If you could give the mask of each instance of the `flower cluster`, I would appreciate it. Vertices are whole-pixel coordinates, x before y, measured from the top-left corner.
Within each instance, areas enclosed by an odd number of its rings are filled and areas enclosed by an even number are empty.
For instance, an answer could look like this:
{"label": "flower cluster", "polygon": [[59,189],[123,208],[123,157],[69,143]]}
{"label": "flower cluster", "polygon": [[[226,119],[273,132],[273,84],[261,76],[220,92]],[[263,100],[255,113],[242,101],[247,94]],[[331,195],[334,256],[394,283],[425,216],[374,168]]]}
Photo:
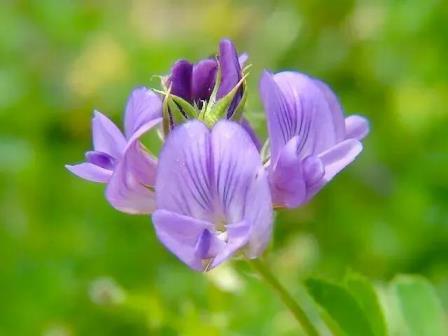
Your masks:
{"label": "flower cluster", "polygon": [[[222,39],[216,57],[202,60],[195,64],[182,60],[176,62],[168,76],[162,77],[162,91],[138,87],[131,93],[124,113],[124,134],[103,114],[96,112],[92,121],[93,150],[85,153],[85,162],[66,166],[68,170],[86,180],[107,184],[106,197],[112,206],[121,211],[132,214],[151,214],[157,236],[168,249],[193,270],[208,271],[237,253],[249,258],[256,258],[263,252],[271,237],[274,208],[295,208],[307,202],[342,169],[352,162],[362,149],[361,139],[368,134],[368,123],[365,118],[355,115],[345,118],[337,97],[325,83],[298,72],[263,73],[260,82],[260,95],[266,114],[269,137],[262,151],[258,138],[243,114],[246,99],[247,55],[239,55],[231,41]],[[141,142],[142,135],[156,128],[163,131],[165,141],[157,159]]]}

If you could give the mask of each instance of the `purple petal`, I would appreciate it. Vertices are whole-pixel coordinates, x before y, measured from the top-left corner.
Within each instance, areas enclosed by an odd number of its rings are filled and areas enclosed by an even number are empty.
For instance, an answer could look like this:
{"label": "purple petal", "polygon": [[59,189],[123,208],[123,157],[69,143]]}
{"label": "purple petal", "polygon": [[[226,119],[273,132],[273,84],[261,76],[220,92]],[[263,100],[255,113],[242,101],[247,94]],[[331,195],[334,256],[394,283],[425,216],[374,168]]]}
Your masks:
{"label": "purple petal", "polygon": [[[238,83],[242,77],[242,70],[240,65],[237,51],[235,47],[231,41],[227,39],[223,39],[220,43],[219,48],[219,57],[218,61],[220,65],[220,70],[222,75],[221,80],[220,86],[217,93],[217,98],[219,99],[227,95]],[[242,97],[243,93],[243,87],[240,87],[233,100],[229,107],[227,117],[230,118]]]}
{"label": "purple petal", "polygon": [[330,108],[332,118],[333,122],[335,136],[335,140],[338,142],[344,140],[345,135],[345,131],[343,111],[342,107],[337,97],[328,85],[322,81],[318,80],[319,79],[314,79],[314,83],[320,88],[325,97]]}
{"label": "purple petal", "polygon": [[309,191],[308,198],[309,199],[315,194],[337,174],[353,161],[362,150],[362,144],[358,141],[354,139],[349,139],[339,143],[333,147],[319,155],[319,157],[323,164],[324,165],[325,173],[321,180],[317,183],[310,187]]}
{"label": "purple petal", "polygon": [[239,223],[227,225],[228,244],[223,247],[213,260],[212,264],[210,265],[210,269],[214,268],[223,262],[228,259],[244,246],[248,243],[250,236],[251,230],[251,226],[244,221]]}
{"label": "purple petal", "polygon": [[[199,238],[196,244],[195,249],[196,256],[202,260],[203,266],[205,262],[209,263],[209,260],[213,258],[220,253],[224,248],[225,250],[226,243],[222,240],[218,238],[216,232],[212,232],[212,228],[208,229],[204,229]],[[205,270],[210,269],[208,265]]]}
{"label": "purple petal", "polygon": [[136,141],[142,136],[148,132],[153,128],[162,122],[162,118],[158,118],[148,121],[138,128],[128,141],[127,147],[129,147],[129,145],[135,141]]}
{"label": "purple petal", "polygon": [[124,126],[125,134],[128,139],[141,127],[146,123],[154,119],[162,117],[162,103],[160,97],[151,90],[143,87],[134,90],[129,97],[126,108]]}
{"label": "purple petal", "polygon": [[157,207],[181,214],[204,220],[212,221],[212,203],[210,165],[210,131],[205,125],[198,121],[191,121],[175,128],[169,135],[159,156],[159,163],[156,181],[157,199]]}
{"label": "purple petal", "polygon": [[306,181],[304,177],[303,170],[301,163],[301,159],[299,158],[296,150],[299,140],[297,136],[295,136],[285,145],[281,151],[276,164],[270,169],[270,180],[272,196],[274,207],[284,207],[293,208],[298,206],[303,203],[306,197]]}
{"label": "purple petal", "polygon": [[252,127],[250,123],[246,118],[242,118],[240,122],[241,126],[245,129],[248,134],[256,147],[258,151],[260,151],[262,147],[262,144],[255,131]]}
{"label": "purple petal", "polygon": [[155,209],[155,195],[151,188],[155,185],[156,161],[151,156],[142,149],[141,144],[137,141],[133,141],[128,146],[122,158],[117,165],[106,190],[106,197],[113,207],[123,212],[134,214],[145,214],[152,213]]}
{"label": "purple petal", "polygon": [[[243,221],[250,227],[248,254],[252,257],[261,253],[269,240],[271,234],[272,216],[271,200],[268,184],[258,151],[247,133],[238,123],[222,120],[211,131],[199,121],[191,121],[179,126],[171,132],[160,155],[156,184],[158,209],[162,209],[209,223],[213,223],[213,237],[217,237],[219,231],[227,229],[228,236],[225,247],[216,254],[224,258],[233,254],[241,246],[241,233],[230,234],[231,223],[239,223]],[[204,256],[205,250],[211,253],[212,249],[207,248],[209,236],[202,231],[198,234],[203,235],[196,248],[198,254]],[[215,241],[212,246],[220,247]]]}
{"label": "purple petal", "polygon": [[226,218],[229,223],[235,223],[241,221],[244,217],[248,189],[254,180],[259,168],[261,165],[259,154],[249,136],[237,123],[221,121],[216,124],[212,131],[212,150],[213,160],[212,164],[213,170],[212,174],[214,178],[219,205],[218,211]]}
{"label": "purple petal", "polygon": [[[204,230],[212,229],[212,225],[208,222],[179,214],[165,210],[158,210],[153,214],[152,218],[158,239],[175,255],[183,262],[193,269],[201,272],[204,268],[200,254],[201,244],[200,240],[202,237]],[[209,245],[213,243],[210,241]],[[208,238],[213,239],[213,237]]]}
{"label": "purple petal", "polygon": [[215,83],[216,74],[217,70],[217,64],[215,60],[210,59],[206,59],[201,61],[193,66],[192,75],[192,99],[201,107],[200,101],[204,101],[209,99]]}
{"label": "purple petal", "polygon": [[354,115],[347,117],[345,120],[346,138],[349,139],[353,139],[362,140],[369,132],[369,123],[367,119],[361,116],[355,115]]}
{"label": "purple petal", "polygon": [[273,214],[271,197],[267,175],[264,167],[260,166],[252,183],[247,194],[245,213],[245,220],[251,227],[251,228],[247,251],[245,253],[247,257],[252,258],[260,256],[263,252],[271,239],[272,233]]}
{"label": "purple petal", "polygon": [[283,116],[284,127],[291,129],[294,135],[298,135],[300,143],[299,148],[300,156],[304,158],[311,155],[320,153],[336,144],[338,140],[337,131],[343,130],[343,123],[339,125],[335,120],[335,115],[331,110],[328,101],[321,88],[317,85],[315,80],[303,74],[296,72],[281,72],[274,75],[273,77],[281,92],[286,102],[286,106],[290,111],[287,116]]}
{"label": "purple petal", "polygon": [[178,60],[174,65],[171,71],[171,75],[168,80],[168,84],[171,85],[171,93],[184,99],[191,102],[192,98],[192,86],[191,88],[192,81],[192,77],[193,65],[189,62],[185,60]]}
{"label": "purple petal", "polygon": [[92,123],[93,143],[95,151],[106,153],[116,159],[120,157],[126,145],[126,141],[123,135],[113,122],[100,112],[94,111],[94,117]]}
{"label": "purple petal", "polygon": [[74,174],[86,180],[94,182],[103,183],[107,183],[112,175],[112,171],[105,169],[91,163],[84,162],[86,163],[82,163],[74,165],[64,165],[68,170]]}
{"label": "purple petal", "polygon": [[244,68],[245,64],[248,60],[249,56],[248,53],[245,52],[241,54],[238,59],[239,63],[241,68]]}
{"label": "purple petal", "polygon": [[89,151],[85,153],[86,161],[86,162],[91,163],[102,168],[112,171],[115,165],[115,159],[109,155],[105,153],[94,151]]}
{"label": "purple petal", "polygon": [[322,161],[325,167],[325,171],[324,180],[329,181],[338,173],[355,159],[358,154],[362,151],[362,143],[354,139],[348,139],[340,143],[319,155],[319,157]]}
{"label": "purple petal", "polygon": [[265,71],[262,75],[260,83],[260,94],[267,116],[267,120],[270,142],[271,160],[272,164],[275,164],[283,147],[289,140],[295,136],[297,119],[292,108],[288,108],[287,104],[279,88],[274,80],[273,75]]}
{"label": "purple petal", "polygon": [[217,198],[219,207],[218,214],[224,215],[228,223],[237,223],[244,220],[251,228],[251,233],[249,251],[250,255],[257,255],[262,252],[270,238],[272,221],[272,213],[271,200],[268,182],[264,172],[259,153],[250,137],[238,123],[222,120],[215,125],[212,131],[213,183],[216,187]]}
{"label": "purple petal", "polygon": [[325,169],[324,164],[320,158],[316,156],[309,156],[302,162],[303,168],[304,178],[306,182],[307,187],[314,185],[314,184],[322,179],[325,173]]}

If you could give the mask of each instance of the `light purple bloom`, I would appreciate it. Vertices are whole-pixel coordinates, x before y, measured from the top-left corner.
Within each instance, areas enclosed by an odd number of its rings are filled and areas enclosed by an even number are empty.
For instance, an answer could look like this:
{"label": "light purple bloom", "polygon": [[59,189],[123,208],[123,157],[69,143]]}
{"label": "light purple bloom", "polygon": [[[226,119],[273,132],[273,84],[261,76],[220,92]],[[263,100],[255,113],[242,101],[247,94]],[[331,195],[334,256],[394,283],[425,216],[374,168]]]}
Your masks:
{"label": "light purple bloom", "polygon": [[[219,50],[218,59],[205,59],[193,64],[186,60],[180,60],[175,63],[167,80],[166,85],[171,87],[171,94],[178,96],[201,109],[204,102],[209,100],[215,85],[218,68],[221,72],[221,81],[218,89],[216,98],[219,100],[228,94],[238,83],[242,78],[242,68],[240,62],[244,63],[248,57],[244,53],[239,60],[237,50],[231,41],[227,39],[222,39],[219,45]],[[243,96],[243,85],[238,90],[229,107],[227,113],[228,119],[232,116]]]}
{"label": "light purple bloom", "polygon": [[138,140],[142,135],[161,122],[162,107],[160,98],[149,89],[143,87],[134,90],[130,96],[126,107],[124,125],[124,135],[115,124],[104,115],[99,112],[95,111],[92,122],[93,150],[85,153],[86,162],[74,165],[66,165],[66,168],[76,175],[89,181],[108,184],[106,196],[112,206],[124,212],[131,213],[151,213],[154,209],[154,191],[150,188],[154,185],[157,162],[155,158],[145,150]]}
{"label": "light purple bloom", "polygon": [[258,151],[246,131],[237,123],[221,119],[210,131],[201,121],[190,121],[175,128],[168,137],[160,155],[156,183],[156,197],[157,209],[153,215],[153,221],[157,235],[163,244],[183,262],[195,270],[206,271],[218,265],[239,251],[243,252],[248,258],[255,258],[263,252],[271,236],[272,222],[272,206],[268,181]]}
{"label": "light purple bloom", "polygon": [[260,84],[260,94],[267,116],[270,143],[269,178],[274,207],[283,207],[294,208],[306,202],[311,198],[338,173],[355,159],[362,150],[361,139],[366,136],[369,130],[367,121],[364,117],[354,115],[344,119],[343,112],[337,98],[328,86],[322,82],[300,73],[294,72],[282,72],[275,74],[264,72]]}

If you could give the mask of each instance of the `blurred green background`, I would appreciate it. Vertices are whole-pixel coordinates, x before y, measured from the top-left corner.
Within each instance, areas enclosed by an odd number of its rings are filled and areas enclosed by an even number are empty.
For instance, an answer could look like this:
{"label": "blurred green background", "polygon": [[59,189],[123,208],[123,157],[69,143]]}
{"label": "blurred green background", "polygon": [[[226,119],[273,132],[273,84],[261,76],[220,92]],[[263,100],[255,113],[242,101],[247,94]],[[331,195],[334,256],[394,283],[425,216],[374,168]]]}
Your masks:
{"label": "blurred green background", "polygon": [[257,281],[243,262],[232,262],[207,275],[192,272],[166,251],[156,239],[149,218],[121,214],[110,207],[103,197],[104,187],[82,181],[66,172],[63,164],[81,161],[84,150],[90,148],[90,120],[95,107],[120,124],[127,95],[137,85],[157,86],[159,81],[151,76],[166,73],[177,58],[197,60],[214,52],[220,37],[232,37],[240,51],[248,51],[253,66],[249,80],[250,92],[247,115],[264,135],[264,118],[256,89],[261,69],[297,69],[328,81],[340,97],[347,113],[361,113],[371,120],[371,130],[361,157],[338,177],[304,208],[278,213],[270,259],[278,276],[301,296],[300,280],[314,274],[336,280],[348,269],[359,271],[380,285],[398,273],[419,273],[431,279],[446,308],[448,304],[448,117],[447,108],[448,86],[448,3],[442,0],[376,1],[143,1],[6,0],[0,3],[0,334],[59,336],[86,335],[296,335],[296,323],[269,289]]}

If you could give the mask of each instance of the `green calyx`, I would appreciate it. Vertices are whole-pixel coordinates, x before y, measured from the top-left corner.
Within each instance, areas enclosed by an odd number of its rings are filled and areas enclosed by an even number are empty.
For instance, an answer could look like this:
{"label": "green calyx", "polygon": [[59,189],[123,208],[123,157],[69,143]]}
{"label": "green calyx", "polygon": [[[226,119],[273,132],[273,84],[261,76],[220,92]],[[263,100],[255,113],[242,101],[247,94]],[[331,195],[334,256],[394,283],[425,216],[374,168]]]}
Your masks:
{"label": "green calyx", "polygon": [[[205,111],[202,115],[202,119],[207,126],[211,127],[217,122],[221,119],[227,118],[227,113],[228,109],[240,87],[243,85],[243,89],[244,91],[246,75],[238,82],[238,83],[228,94],[217,101],[209,102],[206,107]],[[238,109],[242,111],[241,103],[244,100],[242,99],[237,108],[230,119],[235,120],[239,120],[241,117],[241,112],[239,112],[237,116],[235,115]],[[243,98],[246,94],[244,92]]]}
{"label": "green calyx", "polygon": [[162,84],[163,90],[154,90],[164,96],[163,103],[163,130],[164,136],[168,136],[173,124],[178,125],[193,119],[201,120],[207,127],[212,128],[220,119],[227,119],[228,110],[238,91],[242,88],[243,95],[229,120],[239,121],[241,119],[247,96],[246,81],[248,74],[246,71],[248,68],[243,69],[243,75],[241,79],[227,95],[217,100],[216,96],[221,83],[222,74],[218,64],[218,69],[214,87],[212,92],[208,101],[204,101],[200,109],[195,103],[194,105],[182,98],[171,93],[171,87],[167,87],[162,79]]}

